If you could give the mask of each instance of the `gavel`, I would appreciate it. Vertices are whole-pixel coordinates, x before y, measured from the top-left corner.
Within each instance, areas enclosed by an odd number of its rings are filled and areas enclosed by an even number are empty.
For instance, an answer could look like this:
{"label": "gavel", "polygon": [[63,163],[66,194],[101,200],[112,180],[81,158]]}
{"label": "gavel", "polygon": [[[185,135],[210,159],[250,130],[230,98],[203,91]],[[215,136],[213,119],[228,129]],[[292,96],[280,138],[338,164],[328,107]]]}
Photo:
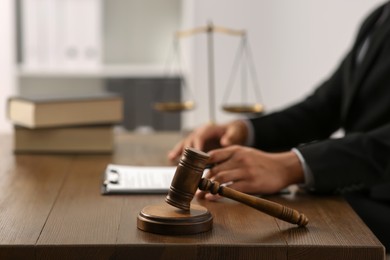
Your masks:
{"label": "gavel", "polygon": [[214,181],[204,178],[202,178],[203,172],[207,165],[209,157],[208,154],[193,148],[186,148],[183,153],[175,172],[171,185],[165,200],[169,204],[185,211],[190,211],[190,204],[198,188],[203,191],[209,192],[212,194],[218,194],[222,196],[242,203],[269,215],[293,224],[297,224],[299,226],[306,226],[308,223],[308,218],[303,214],[295,210],[280,204],[264,199],[237,191]]}

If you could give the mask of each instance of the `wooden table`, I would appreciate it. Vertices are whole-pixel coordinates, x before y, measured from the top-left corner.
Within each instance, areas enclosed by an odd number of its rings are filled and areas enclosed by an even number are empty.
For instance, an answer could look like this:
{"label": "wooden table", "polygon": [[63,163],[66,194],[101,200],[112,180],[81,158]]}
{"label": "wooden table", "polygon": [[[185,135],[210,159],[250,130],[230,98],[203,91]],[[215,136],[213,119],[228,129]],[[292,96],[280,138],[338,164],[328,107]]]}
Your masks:
{"label": "wooden table", "polygon": [[137,229],[136,219],[139,212],[145,205],[163,202],[164,195],[141,195],[101,196],[100,191],[102,173],[108,163],[143,165],[167,165],[165,154],[180,137],[176,134],[168,133],[160,133],[153,135],[140,135],[124,134],[116,136],[116,152],[111,155],[16,155],[12,154],[12,138],[8,136],[0,136],[0,259],[191,259],[384,259],[385,255],[383,246],[342,198],[336,197],[316,197],[303,194],[292,194],[268,198],[294,208],[306,214],[311,219],[307,228],[300,228],[276,219],[241,204],[225,199],[218,202],[193,201],[208,208],[214,217],[214,223],[212,231],[196,235],[180,236],[165,236],[143,232]]}

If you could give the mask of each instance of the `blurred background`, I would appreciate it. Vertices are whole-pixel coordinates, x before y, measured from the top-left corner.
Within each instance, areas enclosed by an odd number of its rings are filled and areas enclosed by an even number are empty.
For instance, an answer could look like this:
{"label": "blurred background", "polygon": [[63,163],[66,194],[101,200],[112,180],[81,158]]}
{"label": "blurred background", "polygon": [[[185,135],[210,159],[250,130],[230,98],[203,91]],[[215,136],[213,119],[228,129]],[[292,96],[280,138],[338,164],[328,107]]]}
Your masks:
{"label": "blurred background", "polygon": [[[246,30],[257,75],[262,100],[267,112],[282,108],[304,97],[332,73],[352,43],[358,28],[364,17],[384,1],[376,0],[240,0],[52,0],[0,0],[0,132],[12,132],[12,124],[6,119],[6,103],[9,96],[33,93],[93,93],[107,91],[117,92],[124,96],[126,113],[124,125],[126,129],[177,130],[193,128],[209,121],[208,88],[208,55],[206,34],[200,34],[180,39],[180,55],[181,65],[173,64],[171,70],[167,69],[175,31],[205,26],[210,22],[217,26],[241,30]],[[216,122],[225,122],[238,116],[222,112],[223,98],[240,41],[238,37],[214,33],[215,104]],[[194,99],[196,106],[190,111],[169,114],[153,111],[151,104],[166,95],[170,98],[183,100]],[[231,102],[239,102],[240,84],[232,89]],[[180,84],[183,75],[192,96],[190,97]]]}

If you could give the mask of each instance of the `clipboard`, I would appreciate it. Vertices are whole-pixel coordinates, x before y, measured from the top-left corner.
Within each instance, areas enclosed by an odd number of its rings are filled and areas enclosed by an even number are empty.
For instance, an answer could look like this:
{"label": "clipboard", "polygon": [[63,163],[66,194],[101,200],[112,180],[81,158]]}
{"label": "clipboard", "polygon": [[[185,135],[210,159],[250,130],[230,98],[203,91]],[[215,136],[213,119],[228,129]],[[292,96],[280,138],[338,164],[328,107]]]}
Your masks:
{"label": "clipboard", "polygon": [[153,167],[124,165],[112,164],[108,164],[104,172],[101,192],[103,195],[114,194],[166,194],[168,191],[177,167],[165,166]]}

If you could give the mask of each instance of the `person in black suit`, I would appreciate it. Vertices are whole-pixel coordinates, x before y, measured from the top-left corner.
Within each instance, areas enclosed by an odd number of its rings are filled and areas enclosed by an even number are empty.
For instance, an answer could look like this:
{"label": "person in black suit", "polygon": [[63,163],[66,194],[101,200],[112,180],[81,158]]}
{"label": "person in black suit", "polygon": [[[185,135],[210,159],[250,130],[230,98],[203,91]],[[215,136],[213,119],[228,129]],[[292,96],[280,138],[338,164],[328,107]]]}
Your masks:
{"label": "person in black suit", "polygon": [[[323,193],[336,193],[343,194],[357,212],[378,237],[386,247],[390,248],[390,2],[386,2],[369,15],[362,25],[351,49],[331,77],[320,85],[312,94],[302,101],[281,111],[248,120],[239,120],[223,125],[206,125],[196,130],[174,147],[168,155],[169,159],[174,160],[179,157],[184,147],[190,146],[206,151],[216,143],[223,148],[213,149],[209,152],[211,157],[210,162],[216,165],[211,169],[209,177],[222,183],[229,183],[231,188],[244,192],[255,194],[274,193],[292,184],[301,184],[312,192]],[[332,133],[341,128],[345,131],[345,136],[341,138],[331,138]],[[200,195],[212,199],[210,194],[204,195]]]}

